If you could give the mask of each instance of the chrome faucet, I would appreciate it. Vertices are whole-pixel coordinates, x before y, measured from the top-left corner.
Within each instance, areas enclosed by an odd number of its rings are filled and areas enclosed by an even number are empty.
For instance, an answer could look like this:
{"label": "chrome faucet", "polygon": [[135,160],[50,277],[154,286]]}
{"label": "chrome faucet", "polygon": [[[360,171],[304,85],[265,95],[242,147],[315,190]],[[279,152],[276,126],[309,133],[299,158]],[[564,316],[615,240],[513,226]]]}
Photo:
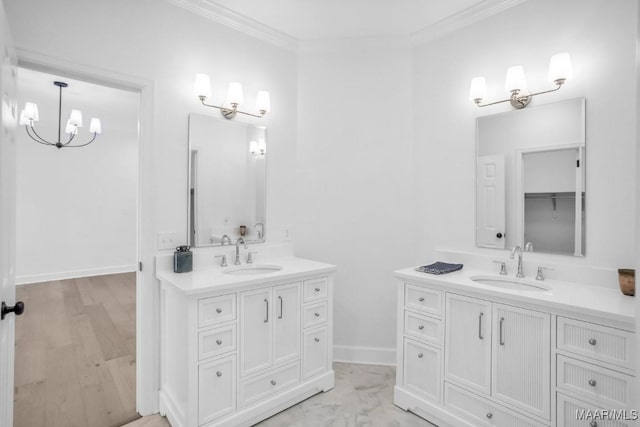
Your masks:
{"label": "chrome faucet", "polygon": [[240,265],[241,263],[240,258],[239,249],[240,244],[243,244],[245,249],[248,249],[247,245],[243,237],[238,237],[237,241],[236,242],[236,247],[235,260],[234,264],[236,265]]}
{"label": "chrome faucet", "polygon": [[231,245],[231,241],[228,235],[227,236],[226,234],[222,236],[221,241],[221,246],[224,246],[225,242],[225,241],[230,245]]}
{"label": "chrome faucet", "polygon": [[510,256],[511,259],[514,259],[516,252],[518,255],[518,261],[516,277],[520,278],[524,278],[522,263],[522,253],[523,255],[522,248],[519,246],[515,246],[512,250]]}
{"label": "chrome faucet", "polygon": [[[254,227],[254,228],[258,229],[257,230],[257,235],[258,239],[262,239],[263,238],[264,228],[264,223],[258,222],[257,222]],[[258,227],[258,226],[260,226],[259,230]]]}

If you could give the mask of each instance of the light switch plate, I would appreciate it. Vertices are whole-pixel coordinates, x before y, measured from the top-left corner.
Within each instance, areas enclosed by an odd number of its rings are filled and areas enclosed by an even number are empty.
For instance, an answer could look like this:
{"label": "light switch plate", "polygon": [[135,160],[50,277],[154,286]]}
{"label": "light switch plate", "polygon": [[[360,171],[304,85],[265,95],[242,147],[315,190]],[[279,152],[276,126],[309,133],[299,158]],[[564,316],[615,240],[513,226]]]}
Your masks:
{"label": "light switch plate", "polygon": [[177,245],[177,233],[174,231],[164,231],[158,233],[158,239],[157,243],[158,249],[174,249]]}

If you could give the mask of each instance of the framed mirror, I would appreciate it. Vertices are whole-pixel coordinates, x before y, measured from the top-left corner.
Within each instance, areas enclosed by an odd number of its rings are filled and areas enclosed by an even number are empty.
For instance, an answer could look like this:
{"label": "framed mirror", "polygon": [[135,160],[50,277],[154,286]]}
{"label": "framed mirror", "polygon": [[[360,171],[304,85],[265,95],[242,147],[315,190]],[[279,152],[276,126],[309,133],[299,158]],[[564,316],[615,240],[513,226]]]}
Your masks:
{"label": "framed mirror", "polygon": [[476,246],[481,247],[507,249],[518,245],[528,251],[585,256],[585,98],[575,99],[492,115],[479,117],[476,123]]}
{"label": "framed mirror", "polygon": [[236,121],[232,121],[196,114],[189,114],[189,127],[188,232],[191,247],[217,246],[222,244],[224,235],[228,237],[233,244],[239,237],[243,237],[247,243],[264,242],[266,234],[266,128]]}

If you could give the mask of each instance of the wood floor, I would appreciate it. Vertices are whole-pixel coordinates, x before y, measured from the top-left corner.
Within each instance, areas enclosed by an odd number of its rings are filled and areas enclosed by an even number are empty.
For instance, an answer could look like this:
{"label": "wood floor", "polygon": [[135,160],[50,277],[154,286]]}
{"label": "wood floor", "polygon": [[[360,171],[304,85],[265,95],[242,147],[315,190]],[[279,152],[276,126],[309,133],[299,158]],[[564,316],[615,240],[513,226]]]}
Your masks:
{"label": "wood floor", "polygon": [[136,298],[135,273],[127,273],[17,286],[17,299],[25,302],[25,313],[16,320],[15,394],[14,405],[14,427],[116,427],[138,418],[135,405],[135,371],[136,357],[135,320]]}

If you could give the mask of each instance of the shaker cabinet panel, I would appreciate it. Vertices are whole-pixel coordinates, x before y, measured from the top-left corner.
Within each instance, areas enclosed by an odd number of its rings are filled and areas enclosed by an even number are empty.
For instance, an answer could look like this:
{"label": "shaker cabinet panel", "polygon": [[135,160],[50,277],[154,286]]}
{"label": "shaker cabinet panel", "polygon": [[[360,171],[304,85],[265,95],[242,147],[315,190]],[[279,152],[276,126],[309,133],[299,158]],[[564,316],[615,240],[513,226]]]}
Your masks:
{"label": "shaker cabinet panel", "polygon": [[445,343],[445,378],[451,381],[470,388],[488,395],[491,391],[490,383],[491,379],[491,326],[492,318],[491,303],[485,300],[447,293],[446,298]]}
{"label": "shaker cabinet panel", "polygon": [[433,401],[439,402],[441,385],[440,378],[440,364],[441,350],[437,349],[409,339],[404,339],[404,386],[417,393]]}
{"label": "shaker cabinet panel", "polygon": [[227,295],[205,298],[200,299],[198,303],[198,315],[199,327],[204,327],[229,321],[232,321],[236,319],[236,293]]}
{"label": "shaker cabinet panel", "polygon": [[279,286],[274,288],[274,299],[273,316],[275,328],[274,351],[274,363],[277,364],[281,362],[299,357],[300,353],[301,310],[300,283],[295,283]]}
{"label": "shaker cabinet panel", "polygon": [[269,368],[272,364],[273,344],[272,333],[273,335],[272,297],[271,288],[240,293],[240,365],[241,377]]}
{"label": "shaker cabinet panel", "polygon": [[303,372],[304,379],[306,379],[324,372],[328,370],[329,363],[328,362],[328,339],[327,326],[318,328],[305,330],[303,339],[304,343]]}
{"label": "shaker cabinet panel", "polygon": [[222,416],[235,410],[236,406],[236,361],[235,356],[226,358],[198,366],[198,414],[199,426]]}

